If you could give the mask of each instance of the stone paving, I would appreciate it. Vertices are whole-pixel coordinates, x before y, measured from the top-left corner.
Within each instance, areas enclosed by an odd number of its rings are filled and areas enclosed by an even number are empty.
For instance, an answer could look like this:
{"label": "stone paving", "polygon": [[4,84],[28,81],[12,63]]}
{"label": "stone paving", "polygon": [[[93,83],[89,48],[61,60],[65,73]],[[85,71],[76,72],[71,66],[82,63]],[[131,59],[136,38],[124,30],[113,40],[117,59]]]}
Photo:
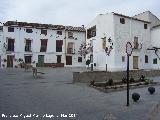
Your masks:
{"label": "stone paving", "polygon": [[[38,68],[38,70],[45,73],[44,75],[39,75],[38,78],[34,79],[31,72],[26,72],[22,69],[0,69],[0,120],[22,120],[22,117],[16,118],[2,117],[3,114],[10,116],[15,114],[20,116],[20,114],[26,115],[31,114],[35,114],[40,116],[37,118],[27,118],[27,120],[31,120],[35,119],[40,120],[46,120],[50,119],[55,120],[108,120],[160,120],[160,86],[155,86],[157,92],[153,95],[150,95],[147,90],[147,88],[134,89],[130,91],[130,106],[126,108],[126,91],[115,92],[111,93],[104,93],[94,89],[85,84],[72,84],[72,72],[82,70],[82,68]],[[131,96],[132,92],[138,92],[141,96],[140,100],[136,103],[132,101]],[[60,117],[61,113],[67,115],[72,114],[76,116],[71,119],[70,117],[64,118]],[[41,117],[46,114],[51,114],[55,116],[54,118]],[[160,77],[155,77],[154,80],[159,81]]]}

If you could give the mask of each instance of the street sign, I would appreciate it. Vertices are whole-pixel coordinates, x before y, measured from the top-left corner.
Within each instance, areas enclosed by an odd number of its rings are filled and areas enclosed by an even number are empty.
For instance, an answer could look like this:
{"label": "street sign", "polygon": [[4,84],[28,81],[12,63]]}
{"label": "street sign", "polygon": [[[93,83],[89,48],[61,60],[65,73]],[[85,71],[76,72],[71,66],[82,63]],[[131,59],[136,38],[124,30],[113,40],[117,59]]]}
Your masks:
{"label": "street sign", "polygon": [[132,44],[129,42],[127,42],[126,47],[126,52],[128,56],[131,56],[132,52],[133,48],[132,50]]}
{"label": "street sign", "polygon": [[127,106],[129,106],[129,56],[131,56],[133,48],[132,50],[132,44],[129,42],[127,42],[126,46],[127,60]]}

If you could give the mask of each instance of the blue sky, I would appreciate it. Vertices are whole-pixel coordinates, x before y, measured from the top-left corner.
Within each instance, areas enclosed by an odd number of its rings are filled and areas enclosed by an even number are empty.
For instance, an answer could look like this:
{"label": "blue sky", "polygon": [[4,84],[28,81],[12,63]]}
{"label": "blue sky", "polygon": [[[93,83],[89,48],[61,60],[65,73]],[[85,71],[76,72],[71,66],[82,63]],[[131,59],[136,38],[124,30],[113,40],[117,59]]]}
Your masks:
{"label": "blue sky", "polygon": [[160,0],[0,0],[0,21],[5,22],[3,21],[14,20],[29,22],[34,22],[52,24],[57,24],[70,25],[77,26],[86,25],[92,20],[99,14],[102,13],[102,14],[110,12],[115,12],[123,14],[130,16],[149,10],[159,18],[160,18]]}

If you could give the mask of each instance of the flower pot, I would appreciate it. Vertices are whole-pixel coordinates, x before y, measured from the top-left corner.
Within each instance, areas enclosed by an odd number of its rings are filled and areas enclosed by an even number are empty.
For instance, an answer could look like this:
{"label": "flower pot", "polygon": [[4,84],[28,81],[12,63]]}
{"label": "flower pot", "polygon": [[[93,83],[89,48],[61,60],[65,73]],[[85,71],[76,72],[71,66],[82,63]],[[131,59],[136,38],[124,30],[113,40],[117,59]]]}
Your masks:
{"label": "flower pot", "polygon": [[154,87],[150,87],[149,86],[148,91],[150,94],[154,94],[155,92],[155,88]]}
{"label": "flower pot", "polygon": [[138,93],[133,93],[132,96],[133,101],[136,102],[139,100],[140,96]]}

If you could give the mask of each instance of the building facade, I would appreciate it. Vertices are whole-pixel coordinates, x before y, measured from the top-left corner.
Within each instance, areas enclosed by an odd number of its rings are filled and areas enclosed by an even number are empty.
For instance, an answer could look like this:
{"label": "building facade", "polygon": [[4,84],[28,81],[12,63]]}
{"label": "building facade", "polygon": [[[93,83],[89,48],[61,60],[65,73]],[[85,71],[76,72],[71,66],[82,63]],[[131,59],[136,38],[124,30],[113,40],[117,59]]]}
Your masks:
{"label": "building facade", "polygon": [[[158,45],[160,48],[160,45],[158,41],[159,31],[158,27],[154,28],[156,27],[153,26],[159,24],[159,19],[157,18],[152,14],[147,15],[151,17],[145,17],[150,19],[146,20],[147,19],[139,19],[144,17],[142,17],[138,18],[139,15],[142,16],[147,13],[145,12],[142,14],[140,14],[135,17],[131,17],[120,14],[115,13],[101,14],[96,17],[87,27],[87,39],[86,41],[87,45],[91,45],[93,47],[93,51],[91,52],[87,55],[87,59],[90,59],[94,67],[94,69],[113,71],[117,71],[126,70],[127,59],[126,50],[126,43],[129,42],[132,44],[133,51],[131,56],[130,57],[130,69],[134,70],[141,69],[156,69],[160,68],[160,64],[158,64],[159,59],[155,53],[155,48],[154,50],[155,44],[158,49]],[[159,50],[157,53],[158,54]]]}
{"label": "building facade", "polygon": [[8,21],[2,26],[0,27],[4,28],[0,31],[1,47],[1,66],[4,67],[18,67],[17,65],[22,62],[35,65],[35,66],[42,67],[51,67],[55,66],[59,67],[70,66],[85,66],[85,60],[80,54],[79,56],[78,50],[82,42],[85,42],[85,31],[84,27],[77,27],[58,25],[45,24],[31,23],[12,21]]}

